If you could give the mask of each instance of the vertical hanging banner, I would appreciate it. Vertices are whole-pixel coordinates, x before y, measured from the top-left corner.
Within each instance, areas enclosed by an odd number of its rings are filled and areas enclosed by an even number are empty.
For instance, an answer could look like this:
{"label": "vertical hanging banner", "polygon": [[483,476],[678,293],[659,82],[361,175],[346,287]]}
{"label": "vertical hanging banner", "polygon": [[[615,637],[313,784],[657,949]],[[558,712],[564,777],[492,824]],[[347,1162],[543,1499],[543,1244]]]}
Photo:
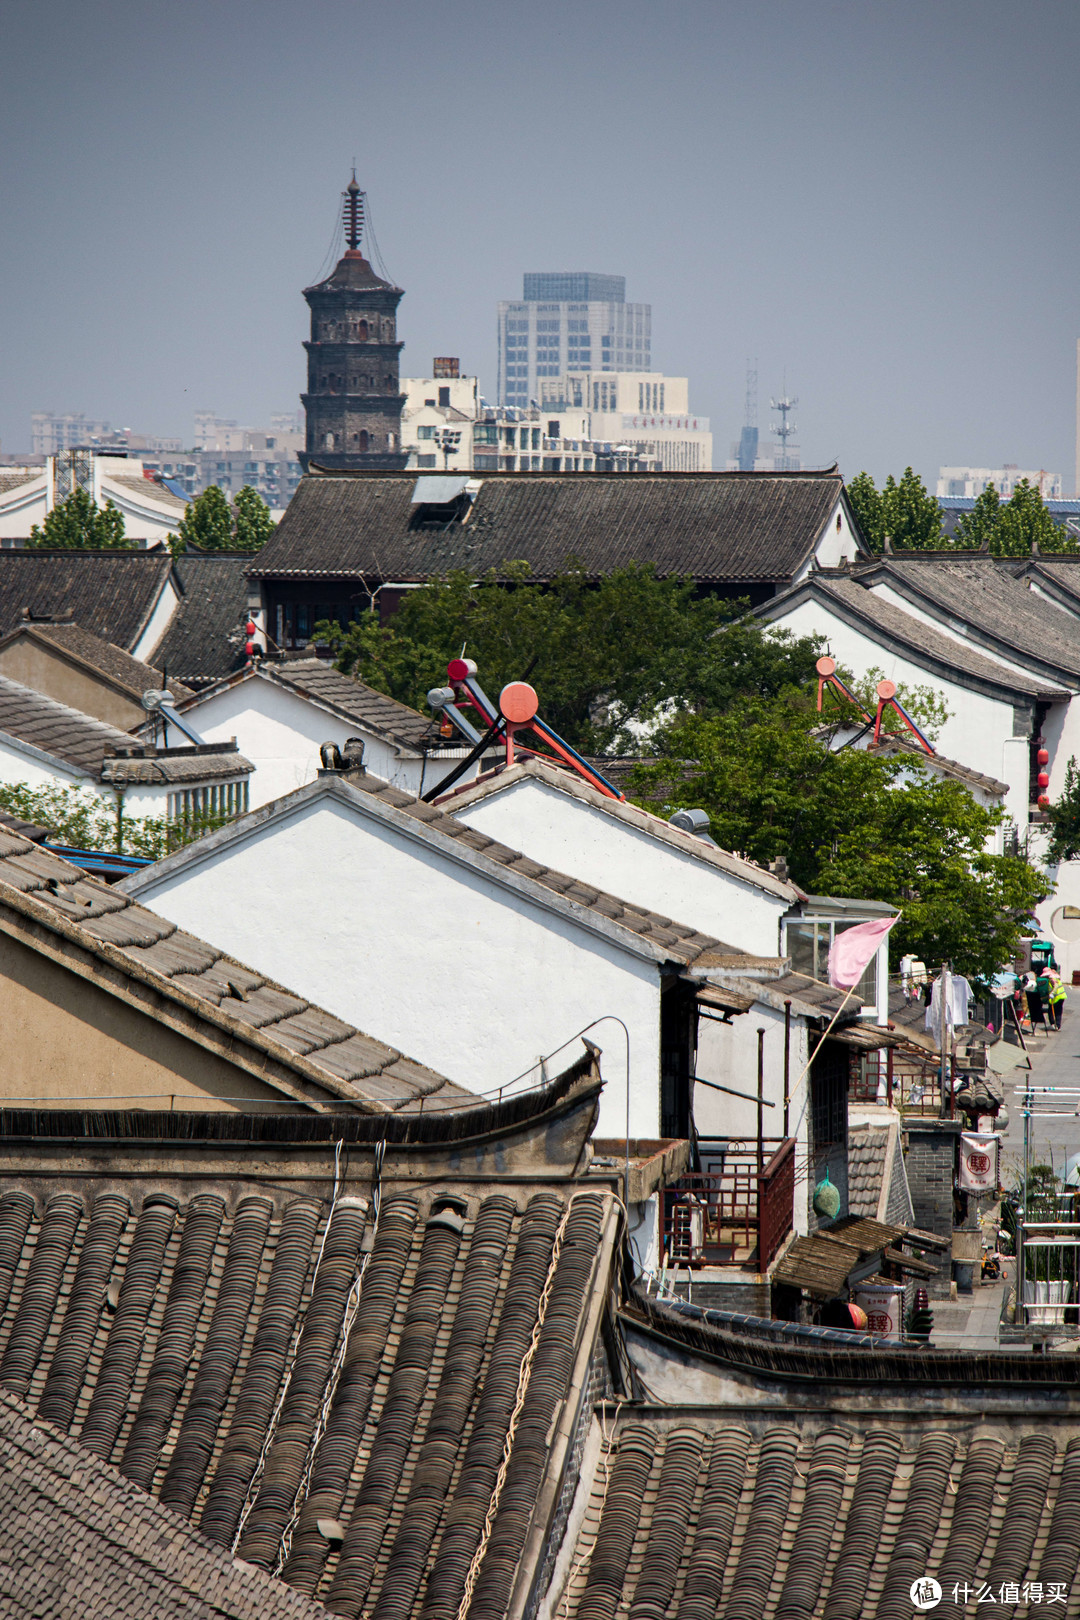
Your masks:
{"label": "vertical hanging banner", "polygon": [[996,1192],[998,1184],[999,1147],[1000,1139],[996,1133],[983,1133],[963,1132],[960,1138],[959,1186],[962,1191],[985,1194]]}

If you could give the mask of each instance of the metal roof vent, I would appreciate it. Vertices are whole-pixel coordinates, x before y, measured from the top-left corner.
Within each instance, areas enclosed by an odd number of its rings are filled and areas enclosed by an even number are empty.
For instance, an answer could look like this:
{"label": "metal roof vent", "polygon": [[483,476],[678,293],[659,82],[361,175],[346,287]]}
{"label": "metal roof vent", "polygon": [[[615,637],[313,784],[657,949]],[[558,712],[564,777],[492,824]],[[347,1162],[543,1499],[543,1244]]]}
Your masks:
{"label": "metal roof vent", "polygon": [[694,836],[715,847],[715,842],[709,834],[710,819],[706,811],[698,808],[676,810],[669,818],[669,824]]}

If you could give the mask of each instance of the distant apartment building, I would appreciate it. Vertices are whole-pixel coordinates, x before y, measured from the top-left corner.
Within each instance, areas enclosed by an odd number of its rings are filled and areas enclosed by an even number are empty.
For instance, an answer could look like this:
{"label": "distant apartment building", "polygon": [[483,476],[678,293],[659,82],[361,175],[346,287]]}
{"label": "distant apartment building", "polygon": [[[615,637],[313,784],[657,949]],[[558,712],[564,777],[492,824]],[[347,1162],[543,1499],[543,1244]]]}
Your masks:
{"label": "distant apartment building", "polygon": [[647,372],[651,366],[651,305],[625,302],[625,277],[582,272],[525,273],[522,301],[501,301],[498,306],[498,403],[521,408],[540,401],[540,382],[573,371]]}
{"label": "distant apartment building", "polygon": [[274,511],[284,510],[303,473],[296,453],[304,447],[304,434],[294,413],[271,417],[271,428],[248,427],[203,411],[195,416],[195,448],[142,456],[146,469],[171,480],[191,499],[215,483],[231,501],[244,485],[254,488]]}
{"label": "distant apartment building", "polygon": [[1011,497],[1018,483],[1025,480],[1038,490],[1045,500],[1059,500],[1063,498],[1063,482],[1060,474],[1048,472],[1044,469],[1025,470],[1012,463],[995,469],[960,466],[940,466],[936,491],[937,498],[976,499],[992,483],[998,494],[1005,500]]}
{"label": "distant apartment building", "polygon": [[58,414],[49,412],[33,412],[31,418],[31,453],[36,456],[56,455],[78,448],[129,450],[179,450],[182,444],[180,439],[141,434],[129,428],[113,429],[108,422],[87,417],[81,413]]}
{"label": "distant apartment building", "polygon": [[588,412],[588,438],[602,446],[627,446],[637,460],[645,460],[665,471],[709,471],[712,467],[712,437],[709,418],[690,412],[688,400],[689,379],[650,372],[645,375],[633,368],[622,371],[567,373],[557,378],[541,380],[539,387],[540,414],[580,410]]}
{"label": "distant apartment building", "polygon": [[479,395],[477,378],[460,376],[456,359],[436,361],[431,377],[401,379],[406,401],[402,419],[402,445],[409,453],[408,466],[420,470],[586,472],[605,470],[708,470],[711,466],[711,436],[706,418],[692,417],[687,410],[688,379],[648,374],[573,374],[542,381],[542,402],[525,407],[490,405]]}

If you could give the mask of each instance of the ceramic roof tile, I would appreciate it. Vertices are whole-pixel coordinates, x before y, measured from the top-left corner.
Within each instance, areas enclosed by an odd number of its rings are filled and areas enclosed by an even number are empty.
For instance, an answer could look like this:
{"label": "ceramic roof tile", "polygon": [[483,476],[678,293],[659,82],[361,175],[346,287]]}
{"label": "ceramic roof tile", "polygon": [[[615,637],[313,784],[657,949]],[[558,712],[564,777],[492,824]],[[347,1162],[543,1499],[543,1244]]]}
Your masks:
{"label": "ceramic roof tile", "polygon": [[38,619],[58,618],[68,614],[85,630],[130,652],[138,641],[173,570],[173,559],[166,551],[92,552],[4,549],[0,555],[0,635],[6,635],[24,622],[24,609]]}
{"label": "ceramic roof tile", "polygon": [[842,493],[842,479],[833,471],[780,475],[709,473],[614,475],[482,475],[466,521],[425,529],[412,503],[416,473],[308,476],[301,482],[280,524],[249,570],[254,577],[351,576],[410,581],[463,568],[476,578],[504,570],[507,558],[526,558],[536,579],[550,578],[576,556],[588,572],[600,574],[635,562],[653,564],[660,574],[690,575],[701,581],[771,581],[792,578],[810,555]]}
{"label": "ceramic roof tile", "polygon": [[[58,1480],[53,1454],[83,1476],[77,1512],[59,1512],[57,1496],[33,1504],[40,1526],[4,1513],[7,1548],[27,1526],[56,1557],[72,1535],[109,1526],[113,1553],[96,1561],[125,1581],[129,1555],[166,1531],[147,1561],[188,1581],[189,1615],[228,1615],[244,1589],[263,1607],[237,1613],[313,1615],[310,1598],[324,1599],[333,1613],[418,1615],[426,1600],[456,1615],[498,1476],[526,1349],[535,1347],[485,1564],[469,1612],[474,1620],[502,1617],[548,1466],[549,1439],[581,1399],[572,1370],[596,1345],[617,1227],[611,1195],[596,1190],[440,1185],[384,1190],[376,1226],[365,1198],[329,1204],[272,1190],[236,1199],[192,1188],[180,1202],[143,1185],[133,1204],[113,1190],[80,1186],[77,1176],[25,1213],[26,1193],[8,1183],[0,1199],[0,1239],[16,1253],[13,1286],[0,1308],[0,1458],[16,1412],[29,1477]],[[58,1331],[46,1342],[32,1331],[44,1313],[56,1316]],[[34,1556],[19,1577],[24,1591],[48,1563]],[[343,1542],[322,1533],[327,1520],[341,1521]],[[91,1620],[121,1611],[85,1606]],[[10,1474],[0,1465],[0,1503]],[[278,1582],[260,1573],[282,1565]],[[450,1199],[452,1220],[437,1213]]]}
{"label": "ceramic roof tile", "polygon": [[1042,1581],[1041,1602],[1051,1578],[1070,1583],[1078,1566],[1075,1542],[1064,1550],[1057,1537],[1072,1515],[1080,1476],[1080,1440],[1068,1422],[1049,1432],[1023,1434],[1006,1423],[959,1428],[925,1419],[912,1433],[869,1421],[853,1423],[824,1416],[810,1423],[697,1416],[688,1422],[660,1411],[646,1417],[630,1412],[619,1418],[602,1456],[557,1611],[569,1620],[599,1620],[628,1612],[644,1617],[678,1613],[686,1620],[723,1613],[730,1620],[785,1620],[791,1616],[827,1615],[830,1620],[883,1620],[915,1612],[908,1593],[915,1579],[932,1575],[946,1590],[947,1613],[964,1612],[950,1602],[954,1583],[974,1591],[984,1582],[992,1589],[991,1615],[1012,1614],[1015,1605],[996,1606],[1003,1584]]}
{"label": "ceramic roof tile", "polygon": [[[40,641],[65,651],[79,661],[110,677],[120,685],[136,700],[149,688],[161,688],[163,681],[163,671],[133,656],[122,648],[86,630],[72,620],[47,623],[26,622],[10,634]],[[167,684],[178,702],[192,695],[180,682],[170,679]]]}

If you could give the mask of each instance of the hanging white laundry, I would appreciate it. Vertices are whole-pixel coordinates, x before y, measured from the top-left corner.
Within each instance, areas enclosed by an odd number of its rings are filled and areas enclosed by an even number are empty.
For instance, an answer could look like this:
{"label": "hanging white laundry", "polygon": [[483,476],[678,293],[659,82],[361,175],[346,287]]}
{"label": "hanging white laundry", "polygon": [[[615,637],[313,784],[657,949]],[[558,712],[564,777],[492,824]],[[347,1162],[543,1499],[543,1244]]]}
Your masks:
{"label": "hanging white laundry", "polygon": [[950,1022],[955,1026],[966,1025],[968,1021],[968,1010],[973,997],[970,985],[964,977],[957,975],[949,975]]}

